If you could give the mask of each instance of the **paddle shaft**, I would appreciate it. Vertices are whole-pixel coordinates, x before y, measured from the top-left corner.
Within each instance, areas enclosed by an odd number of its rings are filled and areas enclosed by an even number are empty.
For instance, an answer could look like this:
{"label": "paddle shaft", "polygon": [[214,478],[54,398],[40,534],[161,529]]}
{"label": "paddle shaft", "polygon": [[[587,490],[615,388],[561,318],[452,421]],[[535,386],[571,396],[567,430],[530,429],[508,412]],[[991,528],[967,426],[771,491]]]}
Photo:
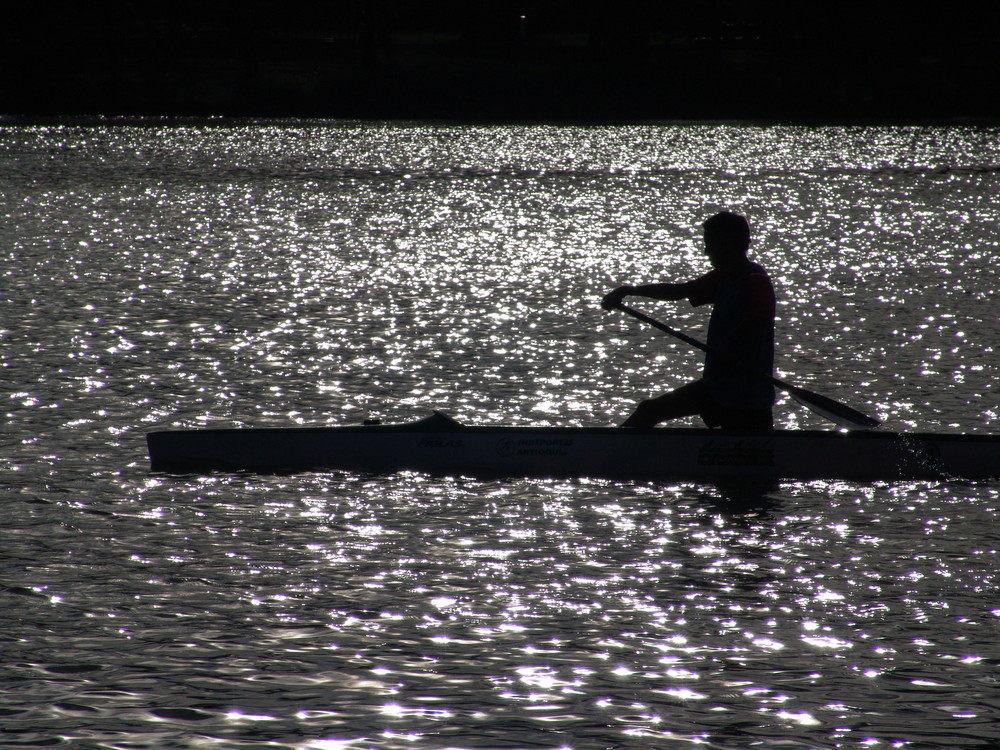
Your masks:
{"label": "paddle shaft", "polygon": [[[705,343],[673,328],[634,309],[623,304],[618,304],[620,309],[638,319],[658,329],[707,353],[711,351]],[[796,388],[766,373],[754,371],[754,375],[769,381],[774,385],[784,390],[790,390]]]}
{"label": "paddle shaft", "polygon": [[[839,425],[853,429],[870,429],[880,426],[880,422],[865,414],[830,398],[787,383],[774,377],[768,373],[753,371],[754,375],[768,381],[781,390],[785,391],[808,408]],[[658,329],[707,353],[711,350],[706,344],[661,322],[619,302],[617,307],[628,314]]]}
{"label": "paddle shaft", "polygon": [[705,352],[709,352],[709,347],[704,343],[638,311],[626,305],[619,303],[618,308],[636,318]]}

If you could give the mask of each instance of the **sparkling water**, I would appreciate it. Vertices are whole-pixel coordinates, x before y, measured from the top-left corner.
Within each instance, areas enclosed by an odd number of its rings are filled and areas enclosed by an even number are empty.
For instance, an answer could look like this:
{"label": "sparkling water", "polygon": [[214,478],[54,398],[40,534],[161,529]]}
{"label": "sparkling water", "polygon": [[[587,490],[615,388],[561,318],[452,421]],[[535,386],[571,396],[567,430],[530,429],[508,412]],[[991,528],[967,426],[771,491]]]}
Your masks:
{"label": "sparkling water", "polygon": [[[412,420],[440,409],[467,424],[604,425],[620,422],[638,400],[698,377],[700,353],[598,303],[615,284],[686,280],[705,272],[699,222],[723,207],[747,214],[754,229],[753,257],[768,268],[778,293],[778,376],[879,416],[890,430],[997,433],[1000,128],[824,128],[662,123],[628,127],[466,126],[419,123],[104,121],[60,126],[0,125],[0,374],[4,401],[0,448],[4,502],[0,578],[0,745],[88,748],[294,748],[301,750],[547,748],[987,748],[1000,744],[997,482],[783,483],[753,505],[735,505],[714,486],[680,483],[444,478],[416,474],[152,475],[145,452],[144,433],[168,427],[315,425]],[[653,316],[701,339],[709,311],[682,303],[636,303]],[[784,398],[775,410],[779,427],[836,429]]]}

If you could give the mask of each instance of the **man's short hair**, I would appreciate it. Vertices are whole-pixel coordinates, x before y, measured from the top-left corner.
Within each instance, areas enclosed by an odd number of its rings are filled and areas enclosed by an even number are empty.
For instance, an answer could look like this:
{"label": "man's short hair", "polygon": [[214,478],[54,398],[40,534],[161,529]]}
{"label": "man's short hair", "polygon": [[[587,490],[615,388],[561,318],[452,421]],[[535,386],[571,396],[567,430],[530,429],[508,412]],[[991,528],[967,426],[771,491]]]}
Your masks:
{"label": "man's short hair", "polygon": [[712,216],[703,223],[704,231],[714,233],[728,245],[743,252],[747,250],[751,241],[749,223],[744,216],[727,211],[723,211]]}

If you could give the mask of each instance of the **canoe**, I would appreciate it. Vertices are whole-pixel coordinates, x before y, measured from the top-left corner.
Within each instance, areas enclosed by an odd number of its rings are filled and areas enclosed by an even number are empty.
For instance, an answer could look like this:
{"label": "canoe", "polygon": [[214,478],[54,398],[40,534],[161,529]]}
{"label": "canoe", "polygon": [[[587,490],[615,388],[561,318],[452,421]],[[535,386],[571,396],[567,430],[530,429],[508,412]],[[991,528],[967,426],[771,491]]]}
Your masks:
{"label": "canoe", "polygon": [[863,481],[948,478],[977,479],[1000,477],[1000,436],[916,433],[779,430],[767,433],[746,433],[694,428],[659,428],[642,430],[613,427],[554,427],[466,426],[438,411],[426,418],[409,423],[313,427],[159,430],[146,435],[152,471],[169,473],[228,472],[241,471],[275,473],[320,470],[384,473],[408,470],[435,474],[495,477],[576,477],[718,481],[747,478],[777,480],[843,479]]}

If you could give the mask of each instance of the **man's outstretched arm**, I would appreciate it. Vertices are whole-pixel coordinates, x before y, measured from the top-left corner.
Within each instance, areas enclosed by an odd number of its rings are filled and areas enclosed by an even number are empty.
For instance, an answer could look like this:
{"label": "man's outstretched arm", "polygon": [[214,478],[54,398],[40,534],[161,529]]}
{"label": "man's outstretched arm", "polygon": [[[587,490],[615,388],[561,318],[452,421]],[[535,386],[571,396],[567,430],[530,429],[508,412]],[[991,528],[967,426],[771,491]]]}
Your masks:
{"label": "man's outstretched arm", "polygon": [[609,310],[616,308],[626,296],[639,296],[659,300],[670,301],[684,299],[689,296],[689,283],[660,283],[658,284],[648,284],[636,286],[624,285],[613,290],[602,299],[602,308]]}

